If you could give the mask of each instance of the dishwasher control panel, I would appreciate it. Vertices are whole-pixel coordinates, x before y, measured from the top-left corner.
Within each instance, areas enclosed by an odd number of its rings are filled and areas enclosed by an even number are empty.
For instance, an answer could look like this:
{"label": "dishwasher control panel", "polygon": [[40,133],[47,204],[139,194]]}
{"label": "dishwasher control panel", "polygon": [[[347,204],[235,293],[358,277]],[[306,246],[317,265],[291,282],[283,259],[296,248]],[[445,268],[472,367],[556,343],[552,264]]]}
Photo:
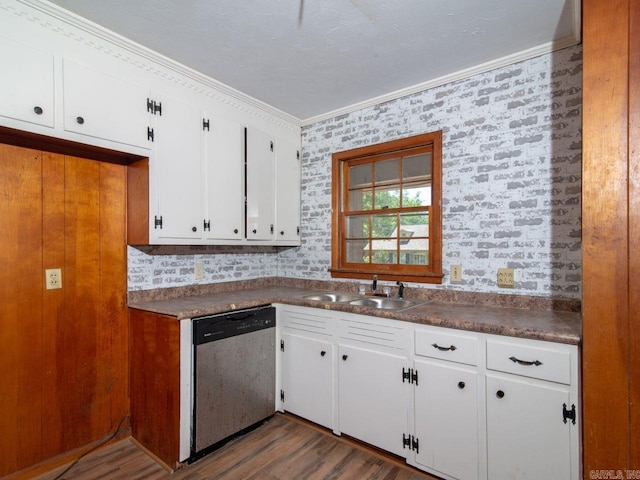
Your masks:
{"label": "dishwasher control panel", "polygon": [[270,306],[265,306],[244,310],[195,318],[193,320],[193,340],[195,345],[198,345],[230,337],[268,328],[275,327],[275,308]]}

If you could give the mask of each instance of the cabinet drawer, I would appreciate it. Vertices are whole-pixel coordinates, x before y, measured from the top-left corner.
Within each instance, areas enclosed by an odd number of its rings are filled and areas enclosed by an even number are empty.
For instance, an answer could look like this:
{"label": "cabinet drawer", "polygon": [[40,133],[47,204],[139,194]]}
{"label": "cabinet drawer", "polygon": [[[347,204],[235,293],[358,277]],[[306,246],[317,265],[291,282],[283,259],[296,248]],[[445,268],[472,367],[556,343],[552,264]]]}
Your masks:
{"label": "cabinet drawer", "polygon": [[548,347],[541,345],[534,345],[488,340],[487,345],[487,369],[510,373],[570,385],[571,381],[571,352],[562,348],[556,348],[550,343]]}
{"label": "cabinet drawer", "polygon": [[441,329],[415,329],[415,354],[421,356],[451,361],[471,365],[477,365],[478,357],[478,340],[475,336],[454,333]]}

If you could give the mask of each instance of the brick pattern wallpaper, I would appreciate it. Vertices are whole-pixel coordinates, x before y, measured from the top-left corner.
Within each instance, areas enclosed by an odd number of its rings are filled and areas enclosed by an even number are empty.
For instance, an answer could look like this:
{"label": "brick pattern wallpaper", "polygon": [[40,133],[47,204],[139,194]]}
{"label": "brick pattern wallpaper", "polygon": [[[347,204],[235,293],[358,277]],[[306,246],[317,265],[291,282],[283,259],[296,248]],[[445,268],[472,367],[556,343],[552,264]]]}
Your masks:
{"label": "brick pattern wallpaper", "polygon": [[[440,129],[443,133],[443,265],[446,276],[439,286],[410,284],[415,287],[559,297],[580,299],[581,273],[581,132],[582,54],[578,46],[505,67],[406,97],[304,127],[302,137],[302,192],[301,247],[283,250],[239,252],[220,250],[202,253],[158,254],[153,249],[144,252],[129,247],[129,290],[139,290],[275,276],[329,281],[330,252],[331,153]],[[496,280],[498,267],[509,267],[515,270],[515,288],[511,290],[498,289]],[[450,264],[462,264],[463,282],[449,283],[448,273]],[[194,281],[193,261],[203,262],[205,269],[205,279]]]}
{"label": "brick pattern wallpaper", "polygon": [[[443,265],[446,275],[441,286],[423,287],[580,298],[581,280],[581,107],[582,65],[581,47],[573,47],[376,106],[307,126],[302,133],[302,248],[279,254],[278,267],[280,276],[329,280],[330,251],[331,153],[436,130],[443,130]],[[514,268],[515,289],[507,290],[497,288],[498,267]],[[451,284],[448,278],[449,264],[462,264],[462,283]]]}

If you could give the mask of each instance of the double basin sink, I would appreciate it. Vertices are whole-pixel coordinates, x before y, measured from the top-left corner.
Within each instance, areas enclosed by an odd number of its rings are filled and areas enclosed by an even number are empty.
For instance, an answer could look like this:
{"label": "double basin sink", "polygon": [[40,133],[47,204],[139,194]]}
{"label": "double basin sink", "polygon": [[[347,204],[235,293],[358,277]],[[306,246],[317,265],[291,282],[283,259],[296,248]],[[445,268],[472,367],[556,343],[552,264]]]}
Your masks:
{"label": "double basin sink", "polygon": [[321,293],[306,296],[303,298],[310,300],[327,303],[342,303],[350,305],[359,306],[385,310],[403,310],[425,302],[419,302],[404,299],[388,297],[366,297],[344,293]]}

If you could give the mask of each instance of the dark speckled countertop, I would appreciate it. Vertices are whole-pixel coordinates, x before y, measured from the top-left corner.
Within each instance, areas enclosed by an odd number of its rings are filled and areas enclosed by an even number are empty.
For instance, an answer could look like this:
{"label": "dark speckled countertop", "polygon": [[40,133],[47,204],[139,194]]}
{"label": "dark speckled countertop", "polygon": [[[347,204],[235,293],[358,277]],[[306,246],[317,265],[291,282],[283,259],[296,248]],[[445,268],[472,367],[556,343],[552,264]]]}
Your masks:
{"label": "dark speckled countertop", "polygon": [[471,295],[452,294],[448,295],[423,293],[425,289],[415,289],[414,295],[405,290],[405,298],[425,302],[404,310],[393,311],[335,303],[319,302],[303,298],[312,294],[337,290],[335,284],[329,285],[321,282],[281,281],[277,278],[217,285],[184,287],[136,292],[129,292],[129,307],[175,317],[180,320],[203,315],[219,313],[274,303],[280,303],[351,312],[421,324],[488,333],[580,345],[581,341],[581,316],[575,301],[559,302],[542,301],[534,297],[503,296],[477,294]]}

